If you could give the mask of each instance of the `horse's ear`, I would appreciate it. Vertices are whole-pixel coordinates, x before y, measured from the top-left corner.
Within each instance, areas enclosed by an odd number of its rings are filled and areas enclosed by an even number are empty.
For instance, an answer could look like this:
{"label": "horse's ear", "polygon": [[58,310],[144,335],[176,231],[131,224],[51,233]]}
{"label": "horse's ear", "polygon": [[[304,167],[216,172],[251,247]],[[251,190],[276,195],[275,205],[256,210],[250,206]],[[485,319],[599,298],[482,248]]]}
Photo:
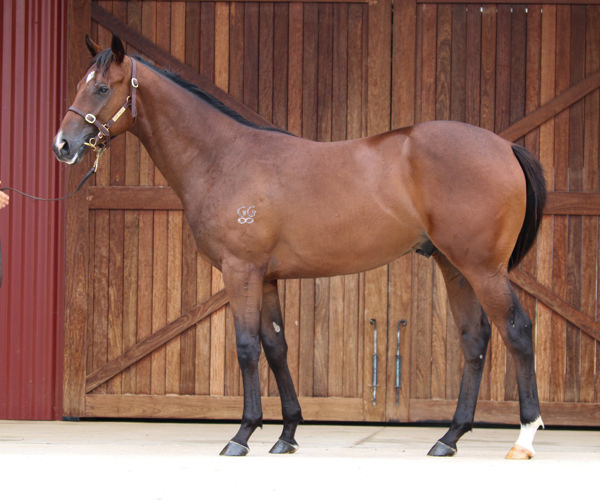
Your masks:
{"label": "horse's ear", "polygon": [[86,36],[86,45],[88,49],[92,56],[93,57],[95,57],[97,53],[99,53],[102,49],[99,45],[94,42],[89,35],[88,33]]}
{"label": "horse's ear", "polygon": [[123,61],[125,54],[125,50],[122,42],[119,37],[113,34],[112,42],[111,45],[111,49],[115,57],[115,61],[119,64]]}

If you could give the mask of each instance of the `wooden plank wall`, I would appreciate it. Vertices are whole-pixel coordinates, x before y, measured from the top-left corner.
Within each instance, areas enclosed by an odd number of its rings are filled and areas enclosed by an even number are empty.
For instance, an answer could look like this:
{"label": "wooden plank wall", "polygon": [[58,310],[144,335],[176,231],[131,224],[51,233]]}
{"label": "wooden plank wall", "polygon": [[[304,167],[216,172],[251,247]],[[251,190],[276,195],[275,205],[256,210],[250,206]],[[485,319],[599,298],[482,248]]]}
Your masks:
{"label": "wooden plank wall", "polygon": [[[466,121],[499,133],[600,70],[600,5],[538,5],[422,3],[409,0],[381,0],[375,4],[345,3],[99,1],[99,6],[276,125],[311,139],[328,140],[358,137],[434,118]],[[442,278],[431,260],[409,255],[379,269],[357,275],[327,279],[285,281],[280,288],[292,376],[301,397],[328,397],[337,406],[339,419],[394,420],[448,419],[458,396],[462,363],[457,330],[452,319]],[[550,422],[573,423],[585,403],[600,403],[600,350],[597,339],[579,328],[584,324],[598,326],[599,212],[596,202],[599,192],[600,91],[596,89],[518,139],[541,158],[551,190],[561,195],[548,208],[536,246],[519,269],[541,291],[584,315],[587,322],[570,323],[551,303],[517,291],[534,324],[540,397],[550,408]],[[196,257],[193,242],[180,210],[119,209],[92,196],[89,215],[89,271],[86,370],[88,374],[222,288],[221,274]],[[180,395],[181,418],[194,406],[184,396],[213,396],[218,403],[206,412],[208,417],[238,417],[241,389],[231,314],[224,308],[92,392],[96,397],[124,395]],[[96,178],[97,188],[162,186],[166,183],[134,136],[115,139]],[[480,407],[486,420],[515,421],[517,396],[513,365],[498,334],[494,329],[482,384]],[[370,402],[371,317],[379,321],[380,399],[375,407]],[[403,377],[400,402],[396,406],[393,374],[397,321],[409,320],[402,339]],[[276,397],[277,388],[263,359],[260,366],[263,395]],[[92,409],[92,415],[128,415],[125,406],[116,410],[112,399],[109,407]],[[93,23],[93,33],[102,45],[110,44],[109,31]],[[174,417],[167,410],[147,404],[157,416]],[[351,416],[340,403],[343,398],[353,399]]]}
{"label": "wooden plank wall", "polygon": [[[400,1],[406,23],[411,15],[416,25],[416,58],[404,57],[412,48],[408,34],[396,33],[405,40],[395,50],[394,61],[400,57],[393,87],[399,89],[392,99],[397,106],[394,125],[403,125],[411,120],[450,119],[469,122],[501,133],[509,126],[597,71],[600,59],[600,5],[528,5],[418,4],[414,10]],[[521,269],[535,277],[539,283],[593,320],[598,320],[598,209],[588,215],[546,213],[536,248],[527,257]],[[450,318],[441,277],[430,262],[414,257],[412,265],[413,281],[411,398],[452,400],[458,397],[460,361],[456,329]],[[528,294],[519,293],[524,307],[535,321],[535,336],[540,397],[545,402],[600,402],[600,380],[598,373],[600,350],[597,341]],[[518,140],[542,159],[551,191],[573,193],[598,193],[599,91],[596,90]],[[512,363],[498,334],[493,331],[480,398],[495,401],[513,401],[517,399],[516,385]],[[404,79],[412,70],[415,75],[414,87]],[[414,92],[414,109],[410,97]]]}
{"label": "wooden plank wall", "polygon": [[[366,6],[361,4],[318,4],[199,2],[122,2],[100,1],[98,5],[186,64],[276,125],[303,136],[326,141],[365,135]],[[222,288],[221,274],[195,255],[193,240],[180,211],[120,210],[98,207],[90,211],[90,278],[87,367],[90,373]],[[285,310],[285,326],[292,375],[301,397],[362,397],[363,354],[360,339],[364,287],[360,275],[327,279],[282,281],[279,293]],[[92,392],[96,394],[182,395],[238,396],[241,390],[232,317],[227,309],[221,310]],[[96,186],[161,186],[167,184],[136,139],[130,135],[114,140],[96,177]],[[277,396],[277,389],[263,356],[261,363],[262,395]],[[104,47],[110,44],[110,33],[94,22],[93,35]]]}

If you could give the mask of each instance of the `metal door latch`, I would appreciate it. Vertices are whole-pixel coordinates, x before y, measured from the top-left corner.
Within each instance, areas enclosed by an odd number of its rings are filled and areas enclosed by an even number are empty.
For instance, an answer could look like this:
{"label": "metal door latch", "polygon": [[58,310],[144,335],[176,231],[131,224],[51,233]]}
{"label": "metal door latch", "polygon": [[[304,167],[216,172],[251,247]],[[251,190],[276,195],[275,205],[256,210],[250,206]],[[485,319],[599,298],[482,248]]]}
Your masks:
{"label": "metal door latch", "polygon": [[378,365],[377,342],[377,324],[376,319],[371,319],[370,324],[374,326],[373,343],[372,369],[372,402],[373,406],[376,406],[377,393],[378,371]]}
{"label": "metal door latch", "polygon": [[397,348],[395,358],[395,379],[396,401],[396,405],[399,405],[401,382],[401,364],[402,360],[400,352],[401,336],[401,327],[405,327],[407,325],[407,321],[403,319],[398,321],[397,334]]}

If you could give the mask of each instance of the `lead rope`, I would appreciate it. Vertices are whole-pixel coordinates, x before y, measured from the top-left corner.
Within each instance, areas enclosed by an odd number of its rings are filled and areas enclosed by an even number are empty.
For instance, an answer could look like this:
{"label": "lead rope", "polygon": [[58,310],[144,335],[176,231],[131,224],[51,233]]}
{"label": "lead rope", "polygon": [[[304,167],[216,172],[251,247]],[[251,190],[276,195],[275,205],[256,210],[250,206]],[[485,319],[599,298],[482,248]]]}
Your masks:
{"label": "lead rope", "polygon": [[[50,202],[61,201],[71,197],[77,193],[91,176],[96,173],[98,167],[99,159],[106,149],[107,148],[98,148],[96,151],[96,158],[91,168],[83,177],[74,191],[64,196],[56,198],[44,198],[31,195],[23,192],[15,188],[8,187],[0,188],[0,191],[13,191],[25,197],[38,201],[45,201]],[[0,247],[0,288],[2,285],[3,275],[2,256],[1,245]]]}
{"label": "lead rope", "polygon": [[98,168],[99,159],[106,149],[107,148],[96,148],[96,158],[91,168],[83,177],[74,191],[61,197],[55,198],[45,198],[32,195],[15,188],[9,187],[0,188],[0,191],[12,191],[28,198],[38,201],[53,202],[65,200],[75,195],[84,185],[89,178],[94,174],[95,174]]}
{"label": "lead rope", "polygon": [[[83,177],[74,191],[64,196],[56,198],[44,198],[31,195],[23,192],[15,188],[8,187],[0,188],[0,191],[13,191],[25,197],[38,201],[45,201],[50,202],[61,201],[71,197],[77,193],[91,176],[96,173],[98,167],[99,159],[106,149],[107,148],[96,148],[96,158],[91,168]],[[0,247],[0,286],[1,288],[3,277],[2,256],[1,245]]]}

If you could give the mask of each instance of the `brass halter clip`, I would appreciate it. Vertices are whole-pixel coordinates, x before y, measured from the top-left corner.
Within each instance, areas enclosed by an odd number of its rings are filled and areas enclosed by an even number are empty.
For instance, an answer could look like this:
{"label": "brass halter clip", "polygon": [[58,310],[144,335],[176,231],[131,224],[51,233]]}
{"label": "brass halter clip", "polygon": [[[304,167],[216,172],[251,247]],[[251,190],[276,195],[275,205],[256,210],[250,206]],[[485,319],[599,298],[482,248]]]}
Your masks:
{"label": "brass halter clip", "polygon": [[92,146],[93,149],[96,153],[96,157],[93,164],[91,171],[95,174],[98,168],[100,158],[106,150],[108,146],[99,146],[101,147],[96,146]]}

